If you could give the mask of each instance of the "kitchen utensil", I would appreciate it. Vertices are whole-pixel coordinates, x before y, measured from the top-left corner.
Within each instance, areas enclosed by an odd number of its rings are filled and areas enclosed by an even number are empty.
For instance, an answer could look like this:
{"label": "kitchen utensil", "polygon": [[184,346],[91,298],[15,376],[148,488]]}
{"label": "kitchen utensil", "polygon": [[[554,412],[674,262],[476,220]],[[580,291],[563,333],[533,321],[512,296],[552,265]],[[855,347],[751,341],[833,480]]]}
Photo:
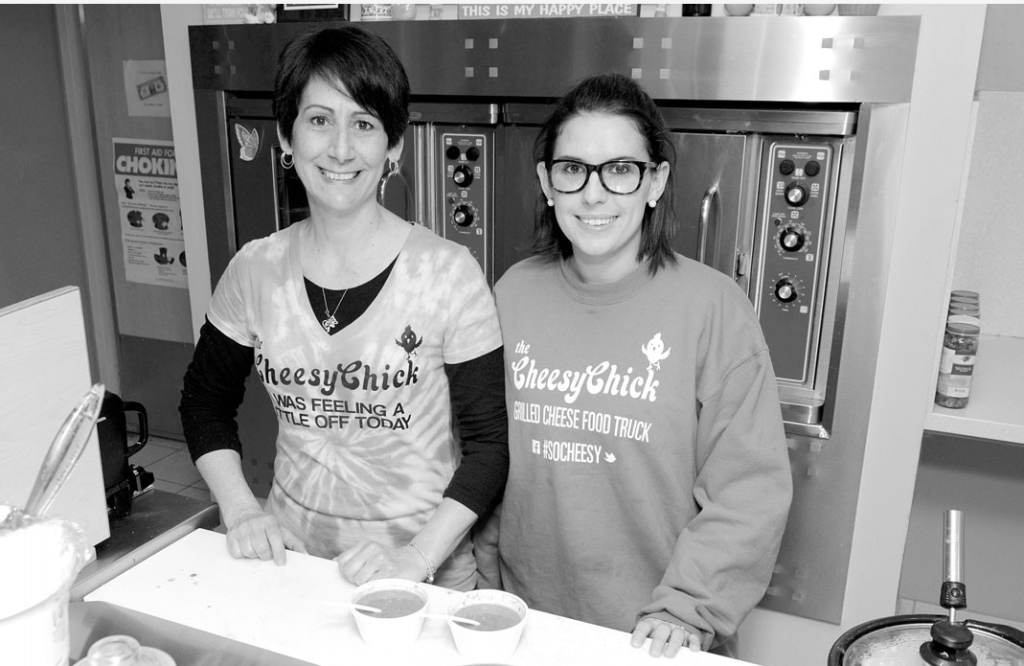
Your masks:
{"label": "kitchen utensil", "polygon": [[894,616],[864,623],[844,633],[830,650],[828,666],[1006,666],[1024,664],[1024,633],[1013,628],[970,619],[956,622],[956,611],[966,608],[966,590],[962,581],[963,561],[963,519],[960,511],[951,510],[944,513],[944,578],[940,594],[940,605],[947,609],[947,615],[916,615]]}
{"label": "kitchen utensil", "polygon": [[374,613],[380,613],[382,609],[361,604],[351,603],[353,602],[329,601],[324,601],[324,605],[333,606],[344,607],[365,612]]}
{"label": "kitchen utensil", "polygon": [[[381,609],[365,605],[350,602],[328,601],[324,601],[324,605],[345,607],[365,612],[374,613],[380,613]],[[475,620],[446,614],[430,613],[424,613],[425,618],[449,620],[462,623],[473,626],[477,626],[481,623]]]}
{"label": "kitchen utensil", "polygon": [[460,623],[472,626],[479,626],[480,622],[469,618],[454,616],[454,615],[434,613],[426,613],[425,618],[446,620]]}
{"label": "kitchen utensil", "polygon": [[0,530],[16,528],[23,524],[26,517],[40,517],[45,515],[57,493],[63,485],[79,460],[95,424],[102,405],[104,390],[104,385],[96,383],[86,394],[65,420],[51,444],[38,473],[26,504],[21,511],[12,510],[0,525]]}

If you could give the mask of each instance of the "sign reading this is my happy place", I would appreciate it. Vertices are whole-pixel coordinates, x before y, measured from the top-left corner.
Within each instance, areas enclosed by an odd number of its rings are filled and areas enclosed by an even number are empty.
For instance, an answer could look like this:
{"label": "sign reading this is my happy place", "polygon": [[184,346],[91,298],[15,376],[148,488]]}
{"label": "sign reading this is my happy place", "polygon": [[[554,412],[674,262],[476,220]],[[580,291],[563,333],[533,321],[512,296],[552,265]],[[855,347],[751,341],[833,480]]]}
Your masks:
{"label": "sign reading this is my happy place", "polygon": [[472,4],[459,6],[459,19],[500,19],[523,18],[547,18],[597,16],[637,16],[637,5],[632,3],[565,3],[561,4],[533,3],[510,3],[508,4]]}

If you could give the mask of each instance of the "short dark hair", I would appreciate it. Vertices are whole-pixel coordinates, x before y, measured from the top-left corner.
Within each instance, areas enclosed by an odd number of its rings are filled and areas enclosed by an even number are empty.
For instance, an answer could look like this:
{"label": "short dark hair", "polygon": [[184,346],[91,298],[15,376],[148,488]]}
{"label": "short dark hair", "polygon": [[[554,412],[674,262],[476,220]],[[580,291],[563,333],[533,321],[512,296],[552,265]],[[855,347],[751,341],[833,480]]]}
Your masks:
{"label": "short dark hair", "polygon": [[402,138],[408,124],[410,88],[407,75],[397,55],[383,39],[353,25],[337,28],[328,28],[301,34],[289,42],[280,53],[275,81],[273,111],[285,140],[291,141],[293,125],[298,114],[301,95],[312,78],[319,77],[331,84],[340,83],[357,103],[380,119],[387,135],[389,148],[393,148]]}
{"label": "short dark hair", "polygon": [[[621,74],[609,73],[590,77],[580,82],[561,99],[543,126],[534,144],[534,160],[550,169],[556,142],[565,123],[574,116],[585,113],[601,113],[621,116],[632,120],[644,141],[651,160],[656,163],[668,162],[670,168],[665,190],[655,208],[645,207],[638,260],[651,257],[650,270],[653,274],[666,263],[675,263],[676,259],[670,243],[675,224],[673,185],[676,150],[660,111],[652,99],[637,82]],[[546,206],[546,196],[540,191],[536,205],[535,221],[530,254],[554,257],[567,257],[572,255],[572,245],[559,228],[553,207]]]}

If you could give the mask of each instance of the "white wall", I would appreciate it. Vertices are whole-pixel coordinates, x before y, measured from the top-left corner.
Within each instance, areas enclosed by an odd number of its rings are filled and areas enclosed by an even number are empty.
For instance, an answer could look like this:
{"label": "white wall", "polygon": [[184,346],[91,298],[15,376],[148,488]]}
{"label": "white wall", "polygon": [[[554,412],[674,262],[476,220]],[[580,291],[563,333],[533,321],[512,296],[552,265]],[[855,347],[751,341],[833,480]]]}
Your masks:
{"label": "white wall", "polygon": [[183,221],[185,250],[189,259],[188,276],[190,303],[194,340],[198,340],[198,332],[204,320],[207,306],[212,294],[206,236],[204,205],[199,164],[199,150],[196,125],[188,32],[188,25],[203,25],[202,5],[173,5],[163,4],[161,12],[173,131],[177,163],[180,208]]}

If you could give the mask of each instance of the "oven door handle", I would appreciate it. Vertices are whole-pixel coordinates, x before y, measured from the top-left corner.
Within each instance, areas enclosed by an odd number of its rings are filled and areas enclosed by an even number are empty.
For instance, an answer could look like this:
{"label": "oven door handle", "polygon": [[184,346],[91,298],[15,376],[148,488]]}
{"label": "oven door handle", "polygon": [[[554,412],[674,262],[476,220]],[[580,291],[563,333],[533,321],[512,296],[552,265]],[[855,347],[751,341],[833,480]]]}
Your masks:
{"label": "oven door handle", "polygon": [[717,195],[717,185],[711,185],[705,192],[702,198],[700,209],[698,247],[698,261],[705,264],[707,242],[709,229],[712,202]]}

